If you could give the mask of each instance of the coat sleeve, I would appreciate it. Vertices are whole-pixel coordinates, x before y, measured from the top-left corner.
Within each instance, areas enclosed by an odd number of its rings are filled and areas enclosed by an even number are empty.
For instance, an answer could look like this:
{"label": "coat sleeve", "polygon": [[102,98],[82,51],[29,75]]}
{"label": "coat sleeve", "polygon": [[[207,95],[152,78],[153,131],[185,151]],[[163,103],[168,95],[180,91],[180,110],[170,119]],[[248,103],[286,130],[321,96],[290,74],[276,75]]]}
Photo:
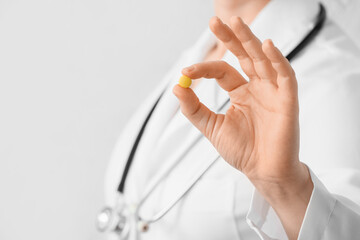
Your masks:
{"label": "coat sleeve", "polygon": [[[308,205],[298,238],[299,240],[320,239],[328,240],[347,239],[354,239],[360,235],[360,206],[346,197],[330,193],[319,178],[318,178],[310,168],[311,177],[314,184],[314,188]],[[250,209],[247,216],[247,221],[251,228],[264,240],[271,239],[288,239],[279,219],[275,212],[265,199],[260,194],[256,189],[253,195]],[[354,196],[360,196],[360,172],[356,170],[346,169],[339,171],[338,177],[332,174],[333,179],[327,181],[336,181],[340,180],[348,189],[353,191]]]}

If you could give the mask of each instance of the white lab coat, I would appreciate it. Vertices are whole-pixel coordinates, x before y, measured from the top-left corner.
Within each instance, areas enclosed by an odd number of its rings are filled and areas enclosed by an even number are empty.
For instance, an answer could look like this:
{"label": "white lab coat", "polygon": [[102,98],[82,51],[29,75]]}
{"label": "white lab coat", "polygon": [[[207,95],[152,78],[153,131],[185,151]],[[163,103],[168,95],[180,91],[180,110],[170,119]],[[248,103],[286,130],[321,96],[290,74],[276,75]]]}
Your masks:
{"label": "white lab coat", "polygon": [[[359,209],[360,197],[360,52],[329,18],[324,27],[315,40],[291,62],[296,72],[299,85],[301,140],[300,159],[312,169],[312,176],[315,186],[300,234],[299,239],[353,239],[360,236],[360,213]],[[283,227],[272,209],[242,173],[234,169],[220,157],[181,200],[159,221],[151,225],[147,233],[139,233],[134,226],[130,239],[174,240],[225,239],[286,239]],[[109,165],[106,177],[106,204],[115,205],[116,189],[129,154],[138,133],[147,115],[165,86],[168,86],[145,130],[128,177],[125,190],[127,200],[136,205],[150,180],[159,173],[164,164],[176,160],[181,153],[181,146],[190,142],[198,135],[198,130],[193,127],[178,110],[178,102],[172,93],[172,88],[176,83],[183,67],[201,61],[216,41],[210,30],[206,30],[197,43],[183,54],[158,87],[147,99],[134,115],[124,129],[118,141]],[[307,34],[312,28],[319,10],[317,2],[311,0],[272,0],[255,19],[251,26],[254,33],[262,40],[270,37],[286,56]],[[158,187],[147,200],[140,213],[143,216],[151,216],[167,204],[203,165],[218,157],[218,153],[206,138],[202,138],[187,154],[180,163]],[[215,80],[204,80],[194,89],[202,101],[214,111],[228,99],[227,94],[217,86]],[[223,59],[241,72],[238,62],[231,53],[227,52]]]}
{"label": "white lab coat", "polygon": [[329,14],[334,20],[355,43],[360,49],[360,15],[358,14],[360,10],[360,0],[322,0],[327,7]]}

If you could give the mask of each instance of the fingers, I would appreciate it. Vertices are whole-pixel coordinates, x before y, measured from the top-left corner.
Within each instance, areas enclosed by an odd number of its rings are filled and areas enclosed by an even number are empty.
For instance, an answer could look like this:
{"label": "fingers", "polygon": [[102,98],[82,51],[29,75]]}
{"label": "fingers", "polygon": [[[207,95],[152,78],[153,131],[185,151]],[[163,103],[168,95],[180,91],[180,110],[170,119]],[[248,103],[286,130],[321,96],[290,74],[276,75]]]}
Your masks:
{"label": "fingers", "polygon": [[193,79],[203,78],[215,78],[220,86],[225,90],[229,92],[238,87],[248,82],[243,78],[239,72],[227,63],[223,61],[211,61],[195,64],[187,68],[183,69],[182,73],[187,76]]}
{"label": "fingers", "polygon": [[212,138],[213,130],[215,127],[217,118],[217,114],[211,111],[204,105],[200,101],[191,88],[183,88],[178,85],[173,87],[173,92],[179,100],[180,106],[182,112],[199,131],[203,133],[205,137],[211,140]]}
{"label": "fingers", "polygon": [[248,54],[252,61],[256,72],[259,77],[263,80],[269,80],[274,81],[276,78],[276,73],[273,68],[270,61],[264,53],[262,49],[262,44],[260,40],[255,36],[247,25],[238,17],[231,17],[231,28],[234,32],[235,36],[238,38],[247,54]]}
{"label": "fingers", "polygon": [[273,68],[274,68],[277,73],[277,82],[279,87],[296,87],[297,85],[296,79],[294,71],[289,62],[275,46],[271,40],[265,40],[262,48],[263,48],[264,53],[271,62]]}
{"label": "fingers", "polygon": [[217,17],[213,17],[209,22],[209,26],[212,31],[216,36],[216,37],[224,43],[227,49],[231,51],[238,59],[241,66],[245,74],[251,79],[257,79],[258,77],[251,59],[234,33],[227,25],[223,24],[221,20]]}

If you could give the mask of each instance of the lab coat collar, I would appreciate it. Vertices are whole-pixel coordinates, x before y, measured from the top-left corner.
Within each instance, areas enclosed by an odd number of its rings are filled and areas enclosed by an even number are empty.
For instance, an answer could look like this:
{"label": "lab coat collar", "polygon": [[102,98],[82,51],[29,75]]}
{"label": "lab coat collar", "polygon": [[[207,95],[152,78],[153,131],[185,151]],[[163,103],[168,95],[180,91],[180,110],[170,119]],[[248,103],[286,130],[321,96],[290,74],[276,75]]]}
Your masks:
{"label": "lab coat collar", "polygon": [[319,2],[312,0],[271,0],[258,15],[251,24],[250,28],[258,38],[262,41],[266,39],[272,39],[274,43],[282,52],[285,56],[291,52],[304,38],[313,28],[315,26],[318,13],[320,9]]}

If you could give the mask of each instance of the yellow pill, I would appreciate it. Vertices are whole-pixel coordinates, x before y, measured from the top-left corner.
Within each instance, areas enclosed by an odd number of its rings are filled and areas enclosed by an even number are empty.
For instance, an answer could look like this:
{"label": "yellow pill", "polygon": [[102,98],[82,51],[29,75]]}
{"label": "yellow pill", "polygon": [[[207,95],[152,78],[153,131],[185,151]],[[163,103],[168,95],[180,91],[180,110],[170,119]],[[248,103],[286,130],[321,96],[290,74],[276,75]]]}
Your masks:
{"label": "yellow pill", "polygon": [[184,88],[189,88],[191,86],[192,82],[191,78],[188,77],[184,75],[180,77],[179,81],[179,85]]}

